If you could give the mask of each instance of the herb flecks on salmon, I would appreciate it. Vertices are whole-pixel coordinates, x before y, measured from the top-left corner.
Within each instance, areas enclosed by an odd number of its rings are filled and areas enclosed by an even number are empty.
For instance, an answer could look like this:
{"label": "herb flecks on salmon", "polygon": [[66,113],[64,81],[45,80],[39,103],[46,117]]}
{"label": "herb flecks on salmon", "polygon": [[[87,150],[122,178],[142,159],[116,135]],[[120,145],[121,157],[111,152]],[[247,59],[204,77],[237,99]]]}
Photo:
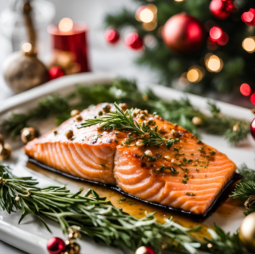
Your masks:
{"label": "herb flecks on salmon", "polygon": [[[232,177],[236,168],[235,164],[222,153],[198,140],[195,136],[181,127],[165,120],[160,117],[138,109],[131,110],[104,103],[78,113],[82,120],[78,122],[72,117],[56,129],[57,135],[51,131],[28,143],[24,148],[27,155],[45,164],[62,171],[87,179],[110,184],[117,184],[121,189],[130,194],[141,199],[178,208],[198,214],[204,214],[223,188]],[[72,130],[72,139],[66,137],[65,132]]]}

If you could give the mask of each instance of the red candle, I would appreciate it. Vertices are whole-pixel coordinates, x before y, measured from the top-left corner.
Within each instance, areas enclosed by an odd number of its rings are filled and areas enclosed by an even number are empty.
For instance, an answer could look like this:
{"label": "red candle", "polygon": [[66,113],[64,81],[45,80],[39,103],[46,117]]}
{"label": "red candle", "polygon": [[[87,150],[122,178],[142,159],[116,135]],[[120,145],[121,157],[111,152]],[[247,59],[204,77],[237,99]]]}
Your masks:
{"label": "red candle", "polygon": [[48,27],[48,31],[51,36],[53,50],[59,50],[72,53],[75,63],[77,63],[80,72],[89,72],[90,70],[88,59],[88,55],[87,34],[88,28],[86,24],[79,22],[74,22],[69,18],[65,18],[60,21],[58,25],[51,25]]}

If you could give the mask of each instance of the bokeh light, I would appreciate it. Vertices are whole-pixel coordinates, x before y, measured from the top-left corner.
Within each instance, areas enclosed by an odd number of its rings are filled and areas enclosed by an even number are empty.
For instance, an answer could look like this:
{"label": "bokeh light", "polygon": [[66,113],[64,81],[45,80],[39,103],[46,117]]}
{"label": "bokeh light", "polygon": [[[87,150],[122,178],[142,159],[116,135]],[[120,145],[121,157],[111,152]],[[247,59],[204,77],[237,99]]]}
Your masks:
{"label": "bokeh light", "polygon": [[249,37],[245,39],[244,39],[242,43],[242,45],[243,49],[250,53],[253,53],[255,50],[255,41],[253,37]]}
{"label": "bokeh light", "polygon": [[208,70],[208,71],[213,72],[219,72],[221,71],[223,67],[223,63],[222,58],[221,60],[218,56],[210,54],[207,54],[205,58],[205,64]]}
{"label": "bokeh light", "polygon": [[31,51],[32,49],[32,44],[28,42],[27,42],[23,44],[22,47],[22,51],[27,53]]}
{"label": "bokeh light", "polygon": [[216,41],[221,38],[221,37],[223,34],[223,32],[221,28],[215,26],[211,28],[209,34],[210,32],[210,37],[214,40]]}
{"label": "bokeh light", "polygon": [[154,13],[152,12],[153,11],[147,8],[143,8],[145,9],[141,10],[140,15],[140,19],[142,22],[149,23],[153,21],[154,17]]}
{"label": "bokeh light", "polygon": [[184,0],[175,0],[175,2],[184,2]]}
{"label": "bokeh light", "polygon": [[187,75],[186,77],[189,82],[195,83],[200,82],[204,75],[204,71],[205,72],[203,68],[199,66],[193,66],[188,70]]}
{"label": "bokeh light", "polygon": [[251,92],[251,87],[248,85],[250,84],[244,83],[240,86],[240,91],[242,95],[247,96],[249,96]]}
{"label": "bokeh light", "polygon": [[70,32],[68,31],[72,30],[73,26],[73,21],[69,18],[64,18],[62,19],[61,19],[58,25],[60,31],[65,32]]}
{"label": "bokeh light", "polygon": [[251,103],[254,104],[255,104],[255,93],[253,93],[250,98]]}

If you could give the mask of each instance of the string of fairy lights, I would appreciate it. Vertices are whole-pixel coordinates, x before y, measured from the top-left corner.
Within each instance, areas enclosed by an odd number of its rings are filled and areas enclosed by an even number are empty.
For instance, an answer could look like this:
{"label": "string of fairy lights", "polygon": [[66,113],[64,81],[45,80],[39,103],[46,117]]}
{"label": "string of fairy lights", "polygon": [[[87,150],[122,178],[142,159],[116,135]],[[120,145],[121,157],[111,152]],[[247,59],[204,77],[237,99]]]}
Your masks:
{"label": "string of fairy lights", "polygon": [[[179,82],[180,86],[186,86],[192,83],[197,83],[201,81],[205,75],[206,71],[214,73],[219,73],[223,69],[224,63],[222,59],[218,56],[211,53],[207,53],[204,58],[204,61],[206,69],[200,66],[196,65],[192,66],[184,73],[180,77]],[[142,22],[142,26],[145,31],[152,31],[157,28],[157,36],[161,38],[161,34],[163,26],[157,27],[157,7],[153,4],[147,4],[149,5],[139,7],[136,12],[136,19],[140,22]],[[220,46],[223,46],[227,44],[229,40],[228,34],[216,25],[209,24],[212,21],[208,21],[204,26],[210,25],[209,33],[209,37],[207,41],[207,45],[209,50],[213,50]],[[255,52],[255,37],[248,37],[243,40],[242,44],[242,48],[247,52],[251,54]],[[255,104],[255,93],[252,93],[252,90],[249,84],[245,83],[240,85],[240,93],[244,96],[250,96],[251,103]],[[255,14],[252,12],[247,12],[242,15],[242,21],[252,23],[250,22],[255,22]],[[185,0],[175,0],[175,2],[182,2]]]}

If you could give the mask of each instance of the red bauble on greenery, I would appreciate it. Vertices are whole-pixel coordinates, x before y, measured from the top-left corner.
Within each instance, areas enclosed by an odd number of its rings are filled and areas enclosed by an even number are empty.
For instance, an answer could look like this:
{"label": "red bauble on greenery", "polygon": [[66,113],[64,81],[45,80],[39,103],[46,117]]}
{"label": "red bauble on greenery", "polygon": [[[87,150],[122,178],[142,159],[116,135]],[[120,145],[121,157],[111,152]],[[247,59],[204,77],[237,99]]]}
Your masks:
{"label": "red bauble on greenery", "polygon": [[255,117],[251,123],[250,129],[251,133],[252,136],[255,141]]}
{"label": "red bauble on greenery", "polygon": [[143,46],[143,41],[142,37],[141,37],[136,33],[131,33],[127,35],[125,39],[125,44],[129,47],[135,50],[138,50],[142,48]]}
{"label": "red bauble on greenery", "polygon": [[53,237],[49,239],[47,243],[47,249],[50,254],[59,254],[63,252],[64,250],[65,252],[66,247],[65,243],[61,238],[55,237]]}
{"label": "red bauble on greenery", "polygon": [[61,77],[65,75],[65,73],[63,69],[57,66],[53,66],[55,67],[51,67],[48,71],[47,76],[48,81]]}
{"label": "red bauble on greenery", "polygon": [[156,253],[153,249],[149,247],[142,246],[140,247],[136,250],[135,254],[156,254]]}
{"label": "red bauble on greenery", "polygon": [[204,27],[201,22],[197,19],[184,13],[183,13],[172,16],[164,25],[162,32],[162,35],[164,42],[169,49],[175,52],[180,53],[192,53],[199,49],[203,45],[205,38],[205,31]]}
{"label": "red bauble on greenery", "polygon": [[229,17],[233,11],[234,9],[234,5],[232,0],[212,0],[209,7],[212,14],[213,15],[217,18],[220,19],[225,19]]}
{"label": "red bauble on greenery", "polygon": [[118,42],[120,38],[120,35],[118,31],[114,29],[112,29],[105,32],[105,40],[110,43],[114,44]]}

